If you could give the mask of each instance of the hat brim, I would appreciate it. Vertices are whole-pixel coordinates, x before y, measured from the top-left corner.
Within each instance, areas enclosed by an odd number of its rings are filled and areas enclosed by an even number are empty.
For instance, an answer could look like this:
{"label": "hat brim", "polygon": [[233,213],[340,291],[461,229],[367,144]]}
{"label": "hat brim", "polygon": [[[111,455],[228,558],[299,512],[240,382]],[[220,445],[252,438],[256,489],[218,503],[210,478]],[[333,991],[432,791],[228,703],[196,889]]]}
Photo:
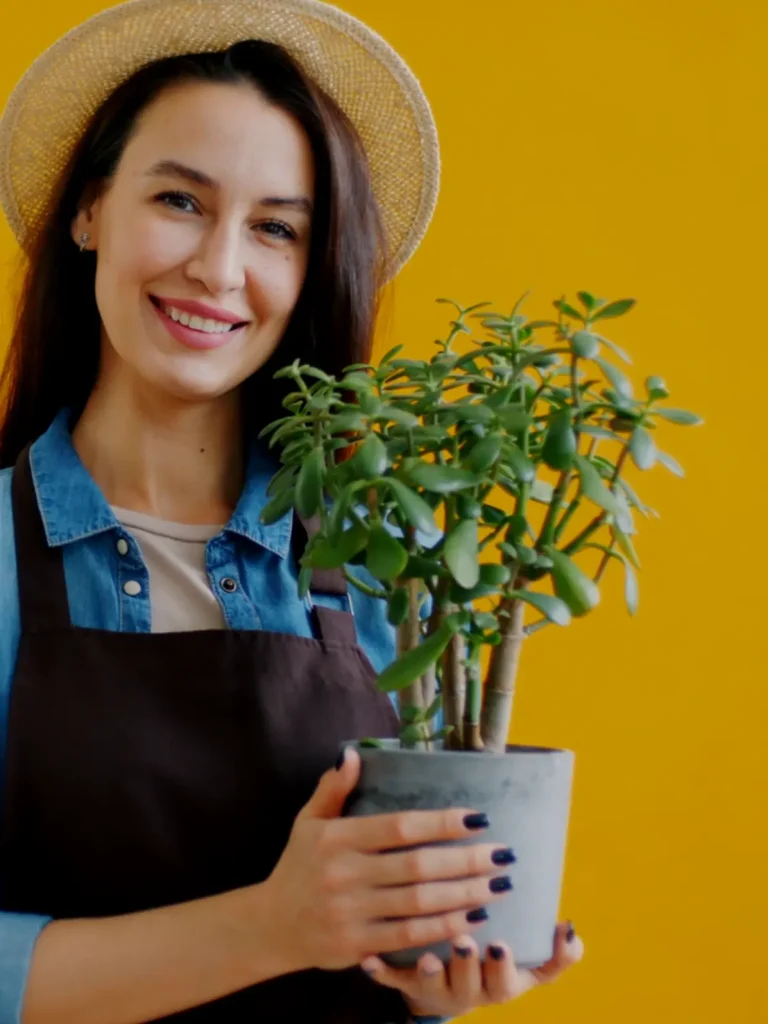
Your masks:
{"label": "hat brim", "polygon": [[328,93],[348,115],[360,135],[370,164],[373,187],[387,234],[387,278],[393,277],[416,250],[431,219],[438,193],[440,165],[436,126],[425,95],[413,73],[388,43],[356,18],[319,0],[130,0],[97,14],[62,37],[35,60],[13,91],[0,121],[0,200],[12,230],[23,247],[36,228],[58,178],[93,114],[112,91],[144,64],[169,56],[222,50],[243,39],[259,39],[282,44],[312,79]]}

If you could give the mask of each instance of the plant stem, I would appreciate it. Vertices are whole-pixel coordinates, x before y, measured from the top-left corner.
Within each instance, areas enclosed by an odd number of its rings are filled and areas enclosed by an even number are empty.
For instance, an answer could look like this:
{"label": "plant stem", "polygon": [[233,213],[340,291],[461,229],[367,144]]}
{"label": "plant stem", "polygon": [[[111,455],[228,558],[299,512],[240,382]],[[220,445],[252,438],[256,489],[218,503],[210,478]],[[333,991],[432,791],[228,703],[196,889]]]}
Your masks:
{"label": "plant stem", "polygon": [[[608,516],[608,512],[604,511],[590,522],[563,550],[565,554],[570,555],[578,551],[582,544],[590,538],[605,522]],[[611,479],[609,487],[613,491],[629,452],[629,448],[627,444],[621,452],[617,461],[614,472]]]}
{"label": "plant stem", "polygon": [[358,579],[345,568],[342,571],[345,579],[349,584],[355,587],[363,593],[370,597],[382,599],[388,599],[389,593],[382,589],[376,589]]}
{"label": "plant stem", "polygon": [[465,750],[481,751],[484,745],[481,736],[481,720],[483,697],[483,691],[480,673],[480,645],[470,645],[467,654],[465,671],[466,675],[466,699],[464,715],[463,746]]}
{"label": "plant stem", "polygon": [[[406,582],[409,593],[408,615],[405,621],[398,629],[398,656],[402,656],[406,652],[417,647],[421,641],[421,629],[420,606],[418,587],[418,580],[413,579]],[[421,678],[398,692],[398,700],[401,711],[406,707],[412,706],[423,710],[427,706],[424,704]]]}
{"label": "plant stem", "polygon": [[571,481],[571,469],[562,471],[556,486],[538,539],[535,545],[538,550],[545,545],[552,544],[554,537],[555,522],[559,511],[562,507],[564,498]]}
{"label": "plant stem", "polygon": [[463,724],[466,693],[466,674],[464,662],[464,637],[459,633],[455,633],[442,657],[442,688],[444,724],[453,728],[447,739],[447,748],[453,750],[463,750]]}
{"label": "plant stem", "polygon": [[[504,754],[508,737],[512,713],[516,679],[523,641],[526,637],[523,631],[524,603],[518,599],[503,598],[496,613],[501,625],[502,640],[492,651],[485,685],[481,725],[481,736],[486,750]],[[527,588],[527,581],[518,576],[513,587],[519,590]]]}

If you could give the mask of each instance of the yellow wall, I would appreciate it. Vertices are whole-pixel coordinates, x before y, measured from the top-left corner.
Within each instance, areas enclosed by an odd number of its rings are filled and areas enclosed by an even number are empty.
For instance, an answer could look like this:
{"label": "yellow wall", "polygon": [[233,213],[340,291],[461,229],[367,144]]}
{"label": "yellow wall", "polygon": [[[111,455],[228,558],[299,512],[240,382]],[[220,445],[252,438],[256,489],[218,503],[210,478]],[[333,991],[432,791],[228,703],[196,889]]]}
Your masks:
{"label": "yellow wall", "polygon": [[[660,469],[640,480],[644,498],[663,512],[661,522],[641,523],[642,604],[634,622],[624,613],[615,577],[598,613],[566,630],[547,630],[528,644],[513,734],[520,741],[567,745],[579,754],[564,907],[588,942],[588,959],[572,977],[509,1008],[479,1012],[474,1020],[592,1024],[768,1022],[764,958],[768,929],[765,729],[768,717],[765,600],[766,436],[760,386],[766,379],[763,240],[766,226],[766,20],[760,0],[547,0],[514,4],[495,0],[346,0],[345,6],[388,38],[411,63],[431,97],[443,138],[444,182],[438,211],[427,241],[398,281],[393,330],[417,352],[427,353],[444,322],[444,308],[432,304],[437,295],[509,305],[524,289],[534,289],[528,311],[546,315],[553,297],[582,287],[609,298],[636,296],[640,305],[613,332],[635,354],[636,374],[664,374],[678,403],[706,416],[704,429],[669,428],[664,441],[690,471],[682,483]],[[0,36],[0,94],[3,98],[34,55],[71,25],[106,5],[96,0],[46,0],[34,6],[13,3]],[[12,255],[10,233],[0,228],[0,262]]]}

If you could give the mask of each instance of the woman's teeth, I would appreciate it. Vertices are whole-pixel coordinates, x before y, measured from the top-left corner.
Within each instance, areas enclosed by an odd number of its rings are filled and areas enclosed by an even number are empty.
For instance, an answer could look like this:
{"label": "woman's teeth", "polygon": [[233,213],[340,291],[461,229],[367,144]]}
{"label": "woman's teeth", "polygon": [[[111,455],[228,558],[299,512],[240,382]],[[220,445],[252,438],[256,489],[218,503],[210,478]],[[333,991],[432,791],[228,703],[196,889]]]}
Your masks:
{"label": "woman's teeth", "polygon": [[230,331],[237,325],[229,323],[217,321],[213,319],[205,319],[196,315],[191,315],[187,313],[168,306],[162,306],[163,311],[175,321],[179,322],[183,325],[206,333],[225,333]]}

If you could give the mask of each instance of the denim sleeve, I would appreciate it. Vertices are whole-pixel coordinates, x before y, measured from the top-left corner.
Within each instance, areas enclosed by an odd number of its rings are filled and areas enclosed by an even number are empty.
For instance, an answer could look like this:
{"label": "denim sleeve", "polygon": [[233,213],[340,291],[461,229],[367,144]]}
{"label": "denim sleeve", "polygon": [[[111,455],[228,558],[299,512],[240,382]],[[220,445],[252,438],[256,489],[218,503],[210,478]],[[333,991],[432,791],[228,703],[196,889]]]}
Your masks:
{"label": "denim sleeve", "polygon": [[[0,474],[0,795],[3,791],[3,785],[10,688],[17,658],[20,630],[16,560],[10,492],[11,470],[2,470]],[[52,919],[44,916],[6,912],[0,909],[0,1024],[20,1024],[24,994],[34,947],[40,932]]]}

